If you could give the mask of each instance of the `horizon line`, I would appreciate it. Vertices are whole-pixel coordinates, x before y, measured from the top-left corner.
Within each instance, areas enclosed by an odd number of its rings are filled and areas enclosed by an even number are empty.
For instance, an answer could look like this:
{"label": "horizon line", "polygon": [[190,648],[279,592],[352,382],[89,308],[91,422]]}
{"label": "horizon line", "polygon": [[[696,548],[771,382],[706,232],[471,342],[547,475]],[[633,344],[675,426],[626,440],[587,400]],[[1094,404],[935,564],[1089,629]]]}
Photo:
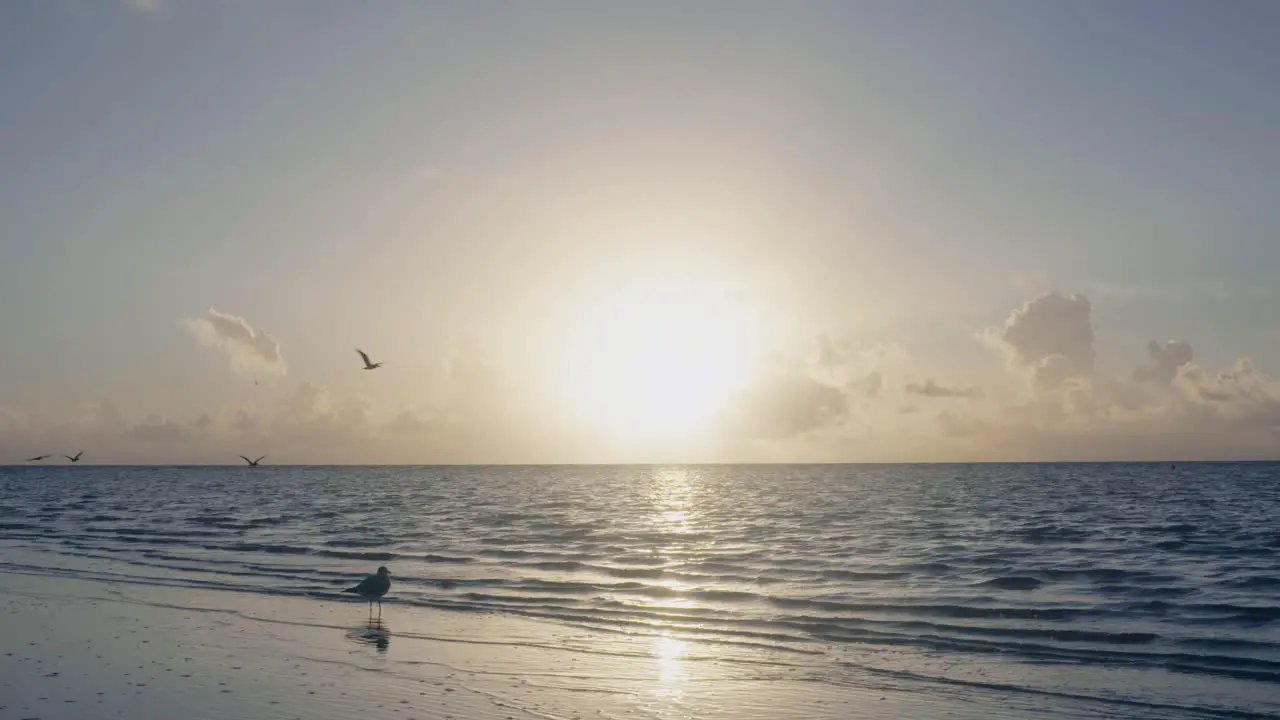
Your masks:
{"label": "horizon line", "polygon": [[313,468],[336,467],[367,468],[392,467],[411,468],[558,467],[668,467],[672,466],[701,467],[800,466],[893,466],[916,465],[1087,465],[1270,464],[1280,463],[1280,458],[1256,459],[1203,459],[1181,460],[1168,459],[1122,460],[959,460],[955,461],[933,460],[909,461],[804,461],[798,462],[776,461],[726,462],[621,462],[611,463],[589,462],[521,463],[513,462],[467,463],[285,463],[251,466],[240,463],[64,463],[20,463],[0,464],[0,469],[79,468],[204,468],[238,467],[257,470],[269,468]]}

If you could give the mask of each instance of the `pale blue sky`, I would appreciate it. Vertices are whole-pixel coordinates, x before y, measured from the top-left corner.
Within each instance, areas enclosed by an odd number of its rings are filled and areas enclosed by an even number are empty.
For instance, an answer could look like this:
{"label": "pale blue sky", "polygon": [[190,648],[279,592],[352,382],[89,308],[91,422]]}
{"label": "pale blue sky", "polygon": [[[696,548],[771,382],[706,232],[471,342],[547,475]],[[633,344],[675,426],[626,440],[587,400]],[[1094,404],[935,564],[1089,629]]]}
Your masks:
{"label": "pale blue sky", "polygon": [[[250,397],[219,355],[194,343],[178,322],[213,306],[267,330],[281,342],[291,377],[394,406],[424,405],[452,332],[481,336],[499,365],[523,365],[553,306],[591,301],[571,291],[623,269],[685,257],[760,280],[796,327],[854,332],[902,343],[931,372],[961,380],[1001,369],[972,336],[1051,284],[1093,299],[1100,357],[1125,368],[1141,360],[1147,338],[1186,337],[1204,364],[1218,368],[1245,354],[1267,367],[1280,366],[1280,327],[1272,278],[1280,264],[1280,3],[1259,1],[1021,2],[1016,0],[642,3],[552,2],[199,2],[167,0],[147,12],[120,2],[20,0],[0,4],[0,191],[0,408],[54,414],[108,396],[133,413],[188,414]],[[353,346],[366,346],[418,380],[375,381],[353,370]]]}

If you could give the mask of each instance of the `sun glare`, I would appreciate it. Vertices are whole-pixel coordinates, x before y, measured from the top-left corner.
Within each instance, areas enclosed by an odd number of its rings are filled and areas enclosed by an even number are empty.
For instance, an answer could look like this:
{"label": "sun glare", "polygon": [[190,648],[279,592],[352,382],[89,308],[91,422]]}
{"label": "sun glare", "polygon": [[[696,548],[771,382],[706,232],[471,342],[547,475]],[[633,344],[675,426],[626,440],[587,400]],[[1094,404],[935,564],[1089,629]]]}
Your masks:
{"label": "sun glare", "polygon": [[669,283],[631,288],[593,307],[570,346],[566,382],[569,397],[585,420],[623,440],[642,441],[687,439],[706,430],[734,393],[749,381],[757,356],[760,335],[754,316],[717,286]]}

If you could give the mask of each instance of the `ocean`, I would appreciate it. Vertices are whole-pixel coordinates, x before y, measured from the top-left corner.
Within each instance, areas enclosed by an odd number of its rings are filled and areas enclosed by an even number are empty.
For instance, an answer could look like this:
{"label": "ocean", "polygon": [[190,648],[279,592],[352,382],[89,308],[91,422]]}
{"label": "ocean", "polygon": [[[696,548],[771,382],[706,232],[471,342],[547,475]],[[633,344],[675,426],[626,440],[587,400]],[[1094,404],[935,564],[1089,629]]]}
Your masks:
{"label": "ocean", "polygon": [[1042,700],[1046,717],[1202,718],[1280,718],[1280,465],[1263,463],[1081,464],[453,467],[29,467],[0,469],[0,572],[65,575],[110,582],[180,586],[327,600],[381,564],[391,569],[393,585],[386,607],[513,615],[608,635],[661,636],[832,686],[910,686],[929,693],[960,689]]}

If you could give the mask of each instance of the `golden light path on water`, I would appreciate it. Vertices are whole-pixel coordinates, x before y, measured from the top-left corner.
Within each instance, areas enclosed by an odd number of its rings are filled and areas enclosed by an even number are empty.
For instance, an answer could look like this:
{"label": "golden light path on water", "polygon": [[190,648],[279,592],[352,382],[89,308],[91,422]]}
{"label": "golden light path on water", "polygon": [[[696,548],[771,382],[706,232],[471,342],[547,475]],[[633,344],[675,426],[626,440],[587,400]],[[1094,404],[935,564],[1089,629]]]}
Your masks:
{"label": "golden light path on water", "polygon": [[[673,539],[659,550],[668,559],[687,560],[694,549],[679,537],[696,533],[699,514],[694,506],[696,474],[686,469],[662,469],[655,474],[651,496],[653,504],[651,519],[654,529]],[[682,685],[687,678],[685,659],[690,652],[690,643],[668,630],[655,639],[652,652],[657,662],[657,683],[654,695],[669,702],[679,703],[684,693]],[[696,602],[690,598],[674,597],[651,603],[657,606],[671,609],[696,607]],[[675,591],[689,589],[686,584],[671,580],[661,580],[661,584]]]}
{"label": "golden light path on water", "polygon": [[684,678],[683,659],[689,650],[688,642],[673,636],[665,635],[656,639],[654,651],[658,661],[658,678],[660,684],[656,694],[673,699],[678,699],[682,692],[679,684]]}

